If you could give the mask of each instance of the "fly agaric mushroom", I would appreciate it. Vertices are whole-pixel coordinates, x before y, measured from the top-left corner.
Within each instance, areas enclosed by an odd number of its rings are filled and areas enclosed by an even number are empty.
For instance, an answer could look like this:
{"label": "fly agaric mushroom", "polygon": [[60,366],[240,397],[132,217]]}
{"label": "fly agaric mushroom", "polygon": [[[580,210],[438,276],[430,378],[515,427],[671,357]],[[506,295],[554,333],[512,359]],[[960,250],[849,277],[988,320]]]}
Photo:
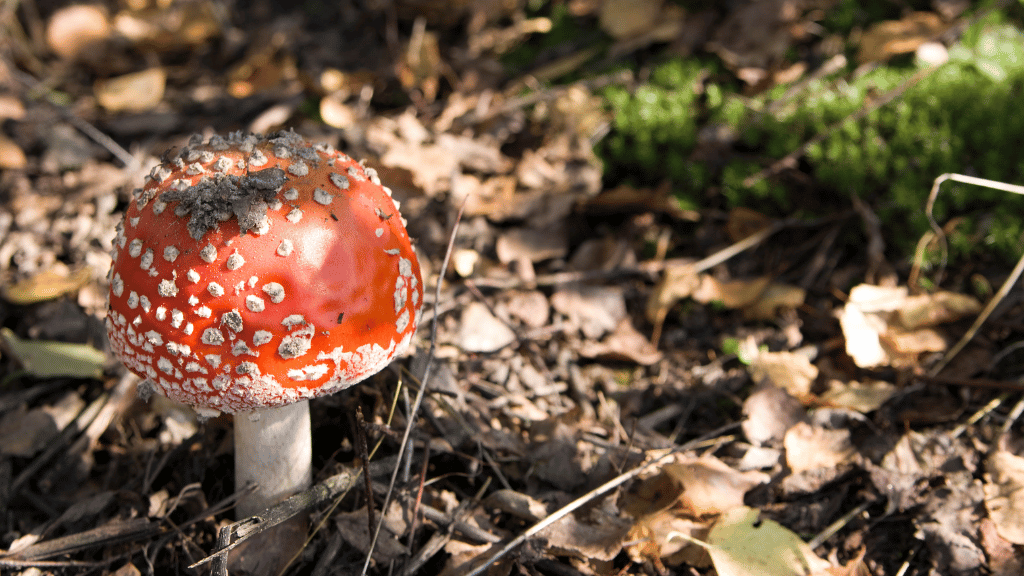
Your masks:
{"label": "fly agaric mushroom", "polygon": [[145,387],[194,407],[202,417],[235,412],[236,488],[255,480],[259,487],[238,504],[241,517],[250,516],[308,486],[311,480],[311,447],[308,399],[342,390],[379,371],[408,346],[418,325],[423,289],[418,261],[390,190],[381,185],[375,171],[326,146],[310,144],[291,131],[262,136],[237,133],[204,141],[195,136],[184,149],[152,170],[145,187],[135,190],[115,240],[106,326],[111,348],[128,368],[145,379]]}

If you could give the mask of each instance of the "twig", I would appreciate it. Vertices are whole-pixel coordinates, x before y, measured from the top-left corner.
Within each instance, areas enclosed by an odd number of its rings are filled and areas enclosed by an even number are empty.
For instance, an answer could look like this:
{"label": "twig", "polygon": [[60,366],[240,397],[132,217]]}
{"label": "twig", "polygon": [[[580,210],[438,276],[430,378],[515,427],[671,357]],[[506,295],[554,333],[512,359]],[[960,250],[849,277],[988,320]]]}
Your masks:
{"label": "twig", "polygon": [[[431,326],[430,342],[424,374],[408,417],[403,439],[399,446],[398,460],[400,463],[408,445],[417,414],[428,386],[435,356],[438,322],[437,316],[435,313]],[[400,467],[396,465],[392,473],[388,488],[382,508],[383,512],[378,521],[376,529],[373,533],[364,564],[360,573],[363,576],[367,574],[386,514],[393,493]],[[458,228],[465,209],[464,201],[456,216],[444,259],[438,274],[435,289],[435,304],[441,300],[441,285],[449,265]]]}
{"label": "twig", "polygon": [[813,550],[820,546],[833,535],[845,526],[857,516],[867,510],[867,508],[876,503],[877,499],[863,503],[832,523],[810,541],[808,542],[808,546]]}
{"label": "twig", "polygon": [[576,499],[532,526],[522,534],[511,541],[466,576],[481,576],[491,565],[527,540],[566,516],[602,495],[662,463],[670,457],[688,450],[699,445],[708,439],[716,437],[739,425],[729,424],[699,438],[667,451],[649,462],[630,471],[616,477]]}
{"label": "twig", "polygon": [[288,520],[302,512],[332,499],[338,494],[352,488],[358,481],[360,470],[346,470],[320,482],[309,489],[292,496],[257,515],[237,521],[229,525],[232,542],[225,547],[220,546],[208,556],[190,565],[189,569],[195,569],[212,561],[216,558],[226,554],[250,537]]}
{"label": "twig", "polygon": [[[997,306],[1007,295],[1024,271],[1024,255],[1022,255],[1008,277],[996,293],[989,301],[968,330],[961,338],[928,373],[931,377],[937,375],[975,336],[984,322],[989,318]],[[942,267],[944,268],[946,260],[945,241],[945,234],[934,219],[933,211],[940,185],[947,180],[990,188],[1020,195],[1024,195],[1024,186],[1011,184],[954,173],[946,173],[936,178],[928,197],[925,208],[927,217],[934,233],[943,245]]]}

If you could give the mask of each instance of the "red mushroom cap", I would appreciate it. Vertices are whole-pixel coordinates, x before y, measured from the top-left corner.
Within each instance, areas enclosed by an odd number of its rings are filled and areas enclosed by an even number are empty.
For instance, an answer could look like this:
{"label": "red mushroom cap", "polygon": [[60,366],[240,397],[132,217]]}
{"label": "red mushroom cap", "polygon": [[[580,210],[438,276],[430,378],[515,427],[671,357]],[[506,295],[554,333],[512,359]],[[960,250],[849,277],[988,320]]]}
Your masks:
{"label": "red mushroom cap", "polygon": [[326,146],[313,146],[291,131],[264,136],[233,134],[226,139],[214,135],[207,143],[194,137],[187,148],[155,168],[144,188],[135,191],[115,239],[106,330],[113,350],[129,369],[148,380],[163,395],[202,409],[233,412],[283,405],[345,389],[380,370],[409,345],[418,323],[423,291],[419,265],[399,211],[387,188],[381,186],[375,172]]}

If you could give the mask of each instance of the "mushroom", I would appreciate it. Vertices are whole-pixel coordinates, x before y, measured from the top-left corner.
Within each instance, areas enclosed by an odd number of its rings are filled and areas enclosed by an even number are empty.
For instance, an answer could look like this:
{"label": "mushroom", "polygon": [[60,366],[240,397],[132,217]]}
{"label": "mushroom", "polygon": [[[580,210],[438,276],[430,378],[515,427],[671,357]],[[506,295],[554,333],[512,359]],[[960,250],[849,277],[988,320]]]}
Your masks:
{"label": "mushroom", "polygon": [[134,191],[114,243],[106,326],[112,350],[129,369],[144,379],[143,388],[190,405],[204,418],[224,412],[235,414],[236,488],[255,480],[258,488],[239,502],[239,517],[248,517],[308,486],[311,480],[311,447],[308,399],[342,390],[381,370],[409,345],[418,323],[424,293],[419,265],[396,203],[372,170],[327,146],[310,144],[292,131],[265,135],[234,133],[226,137],[192,138],[187,146],[153,169],[144,187]]}

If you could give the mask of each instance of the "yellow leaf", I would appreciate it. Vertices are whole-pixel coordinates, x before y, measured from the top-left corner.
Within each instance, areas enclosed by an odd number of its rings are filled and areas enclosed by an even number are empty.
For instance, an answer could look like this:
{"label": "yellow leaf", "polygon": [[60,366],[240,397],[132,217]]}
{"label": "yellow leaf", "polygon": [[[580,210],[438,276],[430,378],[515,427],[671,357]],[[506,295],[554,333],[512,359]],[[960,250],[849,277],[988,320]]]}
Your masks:
{"label": "yellow leaf", "polygon": [[86,378],[100,378],[106,359],[105,354],[90,345],[48,341],[36,341],[18,338],[10,329],[1,328],[0,335],[4,345],[22,365],[24,369],[37,376],[44,377],[60,376]]}

